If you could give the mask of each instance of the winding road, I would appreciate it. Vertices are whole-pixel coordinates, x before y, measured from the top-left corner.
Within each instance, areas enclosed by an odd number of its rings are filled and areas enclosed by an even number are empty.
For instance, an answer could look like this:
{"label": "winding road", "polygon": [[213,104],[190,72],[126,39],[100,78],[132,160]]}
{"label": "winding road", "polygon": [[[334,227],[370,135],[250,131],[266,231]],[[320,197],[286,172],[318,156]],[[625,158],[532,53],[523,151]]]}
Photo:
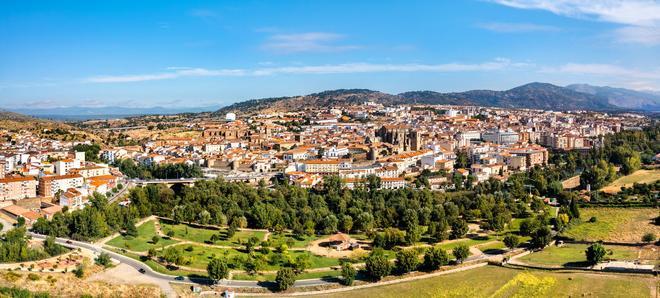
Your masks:
{"label": "winding road", "polygon": [[[172,283],[194,285],[211,285],[211,280],[204,277],[197,278],[183,277],[179,277],[156,272],[146,264],[134,259],[114,252],[92,243],[77,241],[65,238],[56,238],[55,242],[63,246],[74,249],[83,249],[91,251],[94,255],[98,255],[102,253],[107,253],[113,259],[131,267],[135,270],[140,272],[151,279],[161,288],[168,297],[176,297],[177,295],[170,285]],[[271,281],[224,280],[220,280],[217,285],[226,287],[237,288],[272,288],[275,284]],[[335,284],[341,281],[337,278],[316,278],[312,279],[295,280],[294,287],[299,287],[320,286],[324,285]],[[473,262],[488,259],[492,257],[503,256],[500,254],[489,254],[481,253],[467,258],[464,262]],[[38,239],[46,239],[47,235],[38,234],[31,232],[26,233],[32,237]],[[410,277],[399,280],[396,282],[403,282],[410,278],[416,279],[424,277],[416,276],[418,277]],[[464,270],[459,267],[452,270]],[[435,275],[430,273],[429,277]]]}
{"label": "winding road", "polygon": [[[55,242],[66,247],[73,248],[80,248],[90,250],[96,255],[104,252],[110,255],[113,259],[130,266],[137,270],[143,269],[145,275],[162,282],[168,282],[190,284],[202,284],[207,285],[212,282],[206,278],[191,278],[185,277],[181,280],[177,280],[175,276],[165,274],[157,272],[147,265],[139,261],[103,248],[97,245],[85,242],[77,241],[64,238],[56,238]],[[232,280],[223,280],[218,282],[219,285],[237,288],[266,288],[272,286],[273,282]],[[336,283],[338,279],[307,279],[305,280],[297,280],[294,286],[299,287],[324,285]],[[45,239],[47,235],[38,234],[31,232],[26,233],[35,239]]]}

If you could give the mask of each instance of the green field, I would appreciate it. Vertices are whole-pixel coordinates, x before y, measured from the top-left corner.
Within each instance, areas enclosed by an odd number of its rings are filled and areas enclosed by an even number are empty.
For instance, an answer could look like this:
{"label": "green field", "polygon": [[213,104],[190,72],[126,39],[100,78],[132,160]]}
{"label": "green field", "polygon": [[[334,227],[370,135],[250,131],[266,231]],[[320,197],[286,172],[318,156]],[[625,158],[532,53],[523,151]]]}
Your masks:
{"label": "green field", "polygon": [[[304,272],[297,275],[296,278],[297,280],[319,278],[324,278],[337,277],[341,275],[341,270],[332,270],[328,271]],[[276,274],[272,274],[259,274],[255,275],[243,274],[234,274],[232,278],[234,280],[246,280],[269,281],[274,281],[276,277]]]}
{"label": "green field", "polygon": [[174,231],[173,237],[199,243],[210,243],[210,239],[212,235],[219,235],[221,240],[215,242],[212,244],[223,246],[240,246],[241,241],[245,242],[251,237],[256,236],[260,241],[264,239],[266,232],[262,231],[237,231],[234,236],[228,239],[226,237],[226,229],[210,229],[193,227],[185,224],[174,224],[166,223],[161,221],[161,231],[166,234],[170,231]]}
{"label": "green field", "polygon": [[[234,258],[245,258],[248,256],[245,252],[234,249],[228,249],[205,246],[182,244],[182,245],[173,246],[181,251],[183,255],[190,258],[190,264],[184,266],[205,270],[209,261],[215,257],[226,258],[231,264]],[[295,251],[291,250],[284,253],[294,260],[299,254],[310,254],[310,268],[320,268],[340,265],[339,264],[339,260],[334,258],[330,258],[318,256],[305,251]],[[277,270],[281,267],[277,264],[270,264],[266,262],[263,270]],[[269,261],[276,253],[272,252],[264,257]],[[258,251],[254,253],[258,256],[262,256],[263,254]],[[237,270],[242,268],[233,268]],[[192,247],[192,251],[188,249]]]}
{"label": "green field", "polygon": [[488,266],[480,268],[414,281],[337,293],[320,295],[310,297],[329,297],[333,298],[346,297],[358,298],[377,297],[475,297],[618,297],[649,297],[652,284],[651,278],[616,275],[602,275],[578,273],[553,273],[542,271],[525,271],[492,266]]}
{"label": "green field", "polygon": [[[583,244],[566,244],[560,247],[556,246],[550,246],[539,252],[535,252],[520,258],[519,260],[531,264],[557,266],[572,266],[586,266],[586,258],[585,251],[589,245]],[[638,255],[638,249],[632,247],[620,246],[612,246],[606,245],[605,248],[612,251],[612,255],[608,254],[605,258],[611,260],[624,260],[631,261],[637,259]]]}
{"label": "green field", "polygon": [[116,247],[139,252],[144,252],[153,247],[157,248],[179,242],[175,240],[162,238],[155,244],[152,243],[152,238],[156,233],[155,225],[154,221],[148,221],[137,227],[138,235],[137,237],[123,236],[119,236],[110,240],[106,244]]}
{"label": "green field", "polygon": [[[650,232],[660,236],[660,229],[656,226],[652,224],[652,219],[658,216],[660,211],[652,208],[581,208],[580,223],[571,225],[562,235],[568,237],[578,240],[595,241],[600,240],[618,242],[640,242],[643,235]],[[589,222],[590,217],[596,217],[597,221],[594,223]]]}
{"label": "green field", "polygon": [[309,236],[304,236],[301,238],[296,237],[290,233],[284,233],[280,234],[272,233],[269,239],[272,247],[277,247],[281,244],[287,244],[291,248],[304,248],[308,245],[313,241],[323,238],[328,236],[319,236],[315,235]]}
{"label": "green field", "polygon": [[481,236],[477,237],[457,240],[452,242],[436,245],[446,250],[451,250],[460,245],[474,246],[475,245],[482,244],[488,242],[489,242],[497,240],[493,237],[489,236]]}

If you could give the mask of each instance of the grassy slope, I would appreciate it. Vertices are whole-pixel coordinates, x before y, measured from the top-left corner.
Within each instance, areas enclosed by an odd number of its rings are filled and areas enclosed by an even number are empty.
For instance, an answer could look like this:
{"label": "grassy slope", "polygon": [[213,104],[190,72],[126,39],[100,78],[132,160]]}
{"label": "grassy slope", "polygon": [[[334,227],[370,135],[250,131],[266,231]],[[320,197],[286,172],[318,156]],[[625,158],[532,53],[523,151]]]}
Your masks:
{"label": "grassy slope", "polygon": [[[567,244],[561,247],[551,246],[542,251],[533,253],[520,258],[520,260],[531,264],[548,265],[575,265],[582,266],[586,260],[585,250],[587,249],[588,245],[580,244]],[[632,247],[618,246],[611,246],[605,245],[606,249],[611,250],[613,254],[606,256],[606,259],[617,260],[627,260],[631,261],[637,259],[638,253],[638,249]]]}
{"label": "grassy slope", "polygon": [[333,294],[314,296],[310,297],[350,297],[354,298],[369,297],[529,297],[579,297],[583,296],[596,297],[649,297],[649,279],[637,277],[613,276],[578,273],[551,273],[539,271],[523,271],[491,266],[415,281]]}
{"label": "grassy slope", "polygon": [[237,231],[233,237],[229,239],[224,239],[226,235],[226,229],[219,230],[198,228],[193,227],[182,224],[173,225],[161,222],[161,229],[164,234],[171,230],[174,230],[174,237],[200,243],[204,243],[210,240],[212,235],[220,235],[223,240],[218,241],[214,243],[215,245],[228,246],[240,246],[240,241],[246,242],[251,236],[256,236],[260,241],[264,239],[265,232],[261,231]]}
{"label": "grassy slope", "polygon": [[[648,232],[659,233],[658,227],[652,224],[651,220],[658,215],[658,210],[651,208],[638,209],[634,208],[585,208],[581,210],[581,223],[573,225],[562,235],[579,240],[585,240],[594,241],[598,240],[628,242],[640,242],[642,235]],[[597,222],[593,223],[588,222],[593,215],[597,218]]]}
{"label": "grassy slope", "polygon": [[148,250],[153,247],[160,247],[179,242],[174,240],[168,239],[161,239],[155,244],[152,243],[152,238],[156,233],[154,221],[148,221],[137,227],[138,236],[131,239],[124,236],[119,236],[107,242],[107,244],[115,247],[122,248],[134,251],[143,252]]}
{"label": "grassy slope", "polygon": [[617,179],[610,184],[602,188],[601,190],[608,193],[615,193],[620,191],[622,186],[631,187],[635,183],[640,183],[645,184],[652,183],[660,179],[660,169],[655,169],[653,170],[639,170],[629,175],[621,177]]}

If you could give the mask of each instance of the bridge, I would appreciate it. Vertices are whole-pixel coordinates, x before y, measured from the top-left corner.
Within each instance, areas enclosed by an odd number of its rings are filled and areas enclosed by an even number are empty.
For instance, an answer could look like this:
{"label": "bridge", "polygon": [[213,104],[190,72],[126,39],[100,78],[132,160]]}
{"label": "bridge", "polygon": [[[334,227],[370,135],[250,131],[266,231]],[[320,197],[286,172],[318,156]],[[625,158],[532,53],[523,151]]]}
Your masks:
{"label": "bridge", "polygon": [[200,178],[186,178],[148,179],[144,180],[140,179],[133,179],[128,181],[137,186],[144,186],[150,184],[164,184],[170,187],[176,184],[187,185],[194,185],[196,182],[204,180],[214,180],[220,177],[226,181],[233,182],[237,182],[258,183],[261,179],[268,181],[275,173],[254,173],[232,172],[227,172],[229,173],[207,175],[207,176]]}

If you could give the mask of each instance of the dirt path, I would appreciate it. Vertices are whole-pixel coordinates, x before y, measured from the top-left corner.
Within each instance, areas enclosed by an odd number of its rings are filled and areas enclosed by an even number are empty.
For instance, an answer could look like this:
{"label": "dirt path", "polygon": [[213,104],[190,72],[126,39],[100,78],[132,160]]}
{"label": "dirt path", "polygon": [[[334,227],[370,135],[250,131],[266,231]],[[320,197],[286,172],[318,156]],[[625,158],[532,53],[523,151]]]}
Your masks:
{"label": "dirt path", "polygon": [[132,266],[121,263],[115,267],[95,274],[86,279],[89,281],[101,281],[116,284],[138,285],[151,284],[157,285],[167,297],[177,297],[176,293],[169,283],[154,279],[138,272]]}

